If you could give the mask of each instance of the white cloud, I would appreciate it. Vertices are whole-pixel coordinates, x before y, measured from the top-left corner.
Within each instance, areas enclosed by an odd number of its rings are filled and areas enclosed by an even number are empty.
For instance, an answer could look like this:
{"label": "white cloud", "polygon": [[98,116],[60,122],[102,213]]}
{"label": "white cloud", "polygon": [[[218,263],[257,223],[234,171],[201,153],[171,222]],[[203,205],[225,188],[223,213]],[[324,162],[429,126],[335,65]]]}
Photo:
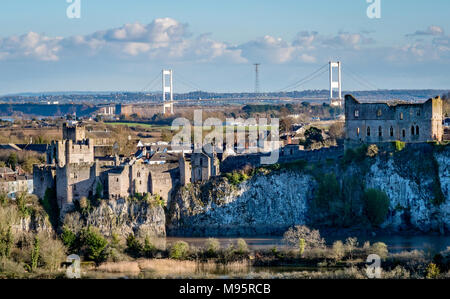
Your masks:
{"label": "white cloud", "polygon": [[432,36],[432,39],[417,40],[400,45],[380,48],[370,36],[370,32],[339,32],[334,35],[324,35],[314,31],[300,31],[291,42],[278,37],[268,35],[236,45],[214,39],[209,33],[193,37],[188,29],[188,25],[171,18],[158,18],[147,24],[136,23],[126,24],[120,27],[99,31],[86,35],[78,35],[64,38],[47,36],[32,32],[19,36],[0,38],[0,60],[29,59],[40,61],[56,61],[70,59],[82,62],[85,58],[93,57],[110,61],[131,59],[139,63],[152,61],[168,63],[179,61],[193,63],[249,63],[258,62],[266,64],[277,64],[296,63],[305,64],[326,62],[331,59],[369,61],[372,55],[378,60],[382,59],[389,63],[411,60],[450,60],[450,39],[439,26],[430,26],[424,31],[416,31],[414,35]]}
{"label": "white cloud", "polygon": [[291,60],[295,51],[295,47],[284,41],[280,38],[274,37],[267,35],[262,38],[252,41],[251,41],[239,46],[242,51],[243,56],[250,61],[259,62],[282,63],[287,62]]}
{"label": "white cloud", "polygon": [[435,36],[444,35],[444,30],[442,27],[434,25],[430,25],[426,30],[418,30],[411,34],[407,34],[406,36]]}
{"label": "white cloud", "polygon": [[61,49],[60,42],[62,38],[51,38],[34,32],[30,32],[20,36],[13,36],[1,39],[0,40],[0,59],[4,60],[7,59],[11,59],[30,58],[43,61],[58,61],[58,54]]}

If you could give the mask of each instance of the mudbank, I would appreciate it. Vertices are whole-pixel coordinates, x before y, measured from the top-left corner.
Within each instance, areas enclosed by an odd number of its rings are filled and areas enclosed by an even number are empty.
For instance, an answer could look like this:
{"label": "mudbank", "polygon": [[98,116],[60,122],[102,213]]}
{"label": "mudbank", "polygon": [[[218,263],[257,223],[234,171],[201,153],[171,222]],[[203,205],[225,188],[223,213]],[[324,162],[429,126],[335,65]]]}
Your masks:
{"label": "mudbank", "polygon": [[[450,232],[450,148],[430,145],[419,147],[407,147],[401,151],[371,154],[367,152],[346,156],[342,161],[322,163],[301,163],[268,168],[257,172],[251,178],[236,184],[223,177],[212,180],[203,185],[189,185],[180,189],[168,207],[167,222],[166,226],[168,235],[187,236],[253,236],[265,234],[281,234],[291,225],[302,224],[326,228],[352,228],[370,230],[382,230],[393,232],[412,230],[422,233],[435,232],[446,233]],[[375,189],[386,194],[389,200],[389,207],[381,224],[370,223],[367,215],[371,213],[364,201],[364,192],[369,189]]]}

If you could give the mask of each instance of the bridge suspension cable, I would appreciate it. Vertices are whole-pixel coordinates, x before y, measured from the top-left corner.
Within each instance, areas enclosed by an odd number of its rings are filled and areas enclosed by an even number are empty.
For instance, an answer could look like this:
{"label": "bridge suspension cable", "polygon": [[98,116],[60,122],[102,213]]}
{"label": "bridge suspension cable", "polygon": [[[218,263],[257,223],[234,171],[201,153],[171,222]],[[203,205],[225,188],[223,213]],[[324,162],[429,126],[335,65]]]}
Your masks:
{"label": "bridge suspension cable", "polygon": [[344,69],[346,75],[361,85],[370,90],[378,90],[380,89],[369,81],[365,79],[361,76],[351,70],[347,67],[345,67],[345,70],[343,67],[342,71],[344,74]]}
{"label": "bridge suspension cable", "polygon": [[203,89],[201,88],[200,87],[200,86],[188,79],[187,79],[177,71],[174,75],[175,79],[184,85],[190,88],[194,89],[194,91],[199,91]]}
{"label": "bridge suspension cable", "polygon": [[156,81],[161,78],[161,76],[158,72],[158,75],[150,81],[149,82],[146,86],[142,88],[140,92],[142,93],[143,92],[147,90],[151,91],[150,90],[150,88],[154,86]]}
{"label": "bridge suspension cable", "polygon": [[326,72],[327,72],[328,63],[327,63],[316,70],[310,74],[299,80],[277,91],[278,92],[286,91],[290,89],[296,88],[316,78]]}

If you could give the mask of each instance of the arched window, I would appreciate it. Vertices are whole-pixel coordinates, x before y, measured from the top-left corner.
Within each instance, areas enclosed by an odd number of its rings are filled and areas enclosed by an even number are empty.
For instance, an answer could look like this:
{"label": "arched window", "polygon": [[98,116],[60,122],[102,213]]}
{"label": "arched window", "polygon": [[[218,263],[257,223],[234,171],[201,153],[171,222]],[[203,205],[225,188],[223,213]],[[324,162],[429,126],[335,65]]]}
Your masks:
{"label": "arched window", "polygon": [[370,136],[370,127],[367,127],[367,136]]}
{"label": "arched window", "polygon": [[379,109],[377,111],[377,116],[380,117],[382,116],[382,111],[383,110]]}
{"label": "arched window", "polygon": [[393,137],[394,135],[394,130],[392,126],[390,128],[390,136]]}
{"label": "arched window", "polygon": [[411,135],[413,136],[415,133],[415,129],[413,125],[411,128]]}
{"label": "arched window", "polygon": [[383,133],[382,135],[382,127],[380,126],[379,125],[378,132],[379,137],[382,137]]}
{"label": "arched window", "polygon": [[416,135],[419,135],[419,126],[416,126]]}
{"label": "arched window", "polygon": [[405,138],[406,136],[406,132],[404,128],[402,131],[402,137]]}
{"label": "arched window", "polygon": [[357,136],[360,136],[360,128],[358,126],[357,131]]}
{"label": "arched window", "polygon": [[354,113],[354,117],[357,118],[359,117],[359,110],[355,110]]}
{"label": "arched window", "polygon": [[403,112],[401,112],[400,115],[400,120],[403,120]]}

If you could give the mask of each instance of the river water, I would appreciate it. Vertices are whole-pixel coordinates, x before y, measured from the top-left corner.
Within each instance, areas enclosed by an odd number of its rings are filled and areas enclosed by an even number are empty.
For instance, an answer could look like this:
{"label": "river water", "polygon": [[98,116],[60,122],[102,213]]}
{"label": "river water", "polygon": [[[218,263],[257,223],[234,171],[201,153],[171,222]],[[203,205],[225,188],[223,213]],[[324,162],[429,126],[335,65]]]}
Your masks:
{"label": "river water", "polygon": [[[423,236],[386,236],[364,237],[358,238],[359,245],[362,246],[367,240],[372,244],[376,242],[384,242],[388,247],[389,252],[395,253],[403,251],[419,250],[437,252],[445,250],[450,246],[450,236],[431,236],[427,235]],[[260,237],[242,238],[247,242],[249,249],[257,250],[266,249],[271,249],[276,246],[280,249],[284,247],[282,236],[273,236],[268,237]],[[199,247],[203,247],[208,238],[190,237],[166,237],[167,246],[168,245],[181,240],[187,242],[190,246]],[[225,248],[231,244],[236,244],[238,238],[226,238],[217,238],[221,244],[221,246]],[[341,237],[335,236],[333,237],[325,237],[326,243],[331,246],[335,240],[342,240],[344,243],[346,237]]]}

